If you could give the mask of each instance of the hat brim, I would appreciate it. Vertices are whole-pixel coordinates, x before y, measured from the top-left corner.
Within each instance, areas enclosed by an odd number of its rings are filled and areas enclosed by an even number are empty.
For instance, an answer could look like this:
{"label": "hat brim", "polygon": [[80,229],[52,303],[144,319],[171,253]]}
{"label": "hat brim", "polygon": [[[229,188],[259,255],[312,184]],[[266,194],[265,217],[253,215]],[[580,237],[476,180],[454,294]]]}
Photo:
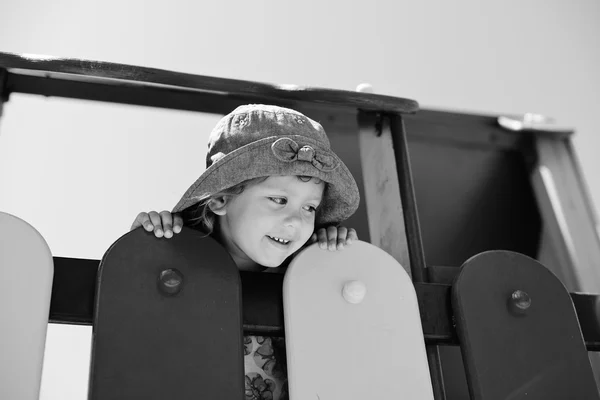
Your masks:
{"label": "hat brim", "polygon": [[[202,196],[215,194],[250,179],[268,176],[284,176],[288,175],[309,176],[320,179],[328,184],[325,190],[316,218],[316,225],[336,224],[343,221],[352,215],[358,207],[360,197],[357,185],[352,175],[344,163],[331,150],[324,150],[335,159],[337,166],[334,170],[329,172],[318,169],[310,162],[296,160],[288,162],[278,159],[271,149],[272,144],[282,136],[274,136],[258,140],[231,152],[212,164],[188,189],[171,212],[181,212],[197,203]],[[311,145],[319,151],[320,147],[318,143],[304,136],[285,135],[301,145]]]}

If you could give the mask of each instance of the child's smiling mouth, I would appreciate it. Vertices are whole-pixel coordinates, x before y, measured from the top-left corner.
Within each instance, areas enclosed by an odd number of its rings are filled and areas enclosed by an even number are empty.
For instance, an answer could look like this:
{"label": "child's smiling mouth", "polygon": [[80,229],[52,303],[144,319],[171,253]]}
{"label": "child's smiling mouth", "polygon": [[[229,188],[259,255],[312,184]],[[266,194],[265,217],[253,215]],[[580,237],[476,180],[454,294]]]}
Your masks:
{"label": "child's smiling mouth", "polygon": [[290,240],[288,240],[272,236],[266,235],[271,241],[279,245],[287,246],[290,242]]}

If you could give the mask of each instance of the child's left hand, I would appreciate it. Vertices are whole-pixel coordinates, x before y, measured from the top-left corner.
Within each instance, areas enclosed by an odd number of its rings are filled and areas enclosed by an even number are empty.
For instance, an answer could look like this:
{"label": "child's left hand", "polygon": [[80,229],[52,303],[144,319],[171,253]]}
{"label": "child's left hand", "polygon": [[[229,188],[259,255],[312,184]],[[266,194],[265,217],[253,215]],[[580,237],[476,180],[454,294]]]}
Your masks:
{"label": "child's left hand", "polygon": [[327,228],[321,228],[311,236],[310,243],[315,243],[318,239],[319,247],[322,249],[327,249],[330,251],[343,250],[345,245],[351,245],[353,241],[358,239],[355,229],[343,227],[330,226]]}

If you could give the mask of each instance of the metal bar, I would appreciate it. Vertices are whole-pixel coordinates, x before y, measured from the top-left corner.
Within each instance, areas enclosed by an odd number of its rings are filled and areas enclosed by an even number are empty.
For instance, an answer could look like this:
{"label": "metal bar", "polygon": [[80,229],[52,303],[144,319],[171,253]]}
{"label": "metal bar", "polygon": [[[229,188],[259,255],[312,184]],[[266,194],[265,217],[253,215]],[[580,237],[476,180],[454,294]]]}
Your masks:
{"label": "metal bar", "polygon": [[407,142],[406,133],[404,127],[404,123],[400,115],[393,114],[389,116],[396,163],[398,173],[399,185],[407,239],[408,239],[409,255],[413,282],[425,282],[426,278],[426,266],[416,201]]}
{"label": "metal bar", "polygon": [[[426,282],[426,266],[415,193],[413,183],[406,133],[402,116],[397,114],[389,114],[390,124],[399,182],[400,194],[408,243],[410,263],[413,282],[417,283]],[[426,348],[435,400],[446,400],[444,380],[438,346],[428,344]]]}
{"label": "metal bar", "polygon": [[453,282],[461,268],[449,266],[429,266],[427,269],[428,284],[429,283],[452,285]]}

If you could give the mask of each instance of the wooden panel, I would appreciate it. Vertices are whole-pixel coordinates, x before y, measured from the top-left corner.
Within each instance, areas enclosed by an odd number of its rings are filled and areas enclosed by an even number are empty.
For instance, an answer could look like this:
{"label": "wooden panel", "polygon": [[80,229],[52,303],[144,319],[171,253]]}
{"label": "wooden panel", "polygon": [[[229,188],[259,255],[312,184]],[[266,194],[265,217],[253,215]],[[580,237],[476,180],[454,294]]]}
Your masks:
{"label": "wooden panel", "polygon": [[600,398],[573,304],[568,292],[559,280],[545,267],[533,259],[520,254],[506,251],[491,251],[474,256],[463,265],[452,289],[452,302],[462,353],[466,368],[470,395],[473,400],[529,399],[533,400],[596,399]]}
{"label": "wooden panel", "polygon": [[53,276],[53,262],[52,255],[47,243],[38,231],[26,222],[10,214],[0,212],[0,278],[4,284],[0,293],[0,318],[1,322],[0,335],[0,399],[39,400],[47,327],[47,316],[49,311]]}
{"label": "wooden panel", "polygon": [[569,290],[593,293],[600,291],[600,243],[597,230],[597,220],[589,199],[585,185],[569,141],[563,140],[558,141],[540,137],[536,141],[538,163],[533,172],[532,179],[540,211],[543,216],[544,228],[548,237],[548,246],[543,249],[543,262],[561,278]]}
{"label": "wooden panel", "polygon": [[359,133],[359,146],[364,186],[364,200],[367,210],[369,229],[372,244],[384,250],[394,257],[411,276],[411,267],[403,213],[398,182],[397,168],[389,120],[380,118],[376,114],[358,113]]}
{"label": "wooden panel", "polygon": [[[210,77],[185,73],[121,64],[88,60],[74,59],[40,56],[27,56],[0,52],[0,67],[8,69],[11,74],[38,77],[50,80],[69,81],[79,83],[95,83],[100,85],[89,88],[100,91],[107,86],[122,86],[133,92],[149,87],[168,89],[172,91],[201,92],[213,94],[213,101],[218,102],[223,95],[229,95],[255,102],[259,101],[273,103],[286,101],[311,103],[366,110],[385,111],[400,113],[412,113],[418,111],[418,103],[413,100],[381,95],[351,91],[304,87],[292,85],[275,85],[257,82]],[[44,91],[44,84],[29,88],[36,89],[38,94],[53,95]],[[15,92],[21,91],[15,81],[8,89]],[[79,94],[85,96],[84,91]]]}
{"label": "wooden panel", "polygon": [[[501,249],[519,252],[533,257],[537,255],[539,241],[540,219],[528,175],[529,171],[523,155],[519,151],[441,143],[432,143],[410,138],[410,134],[421,135],[407,123],[412,168],[425,254],[428,265],[444,265],[457,267],[470,257],[483,251]],[[475,136],[479,133],[474,129],[471,134]]]}
{"label": "wooden panel", "polygon": [[[135,90],[128,86],[106,85],[96,81],[84,82],[50,79],[44,77],[23,75],[9,73],[7,81],[7,90],[14,93],[37,94],[53,97],[99,101],[120,104],[154,107],[165,109],[169,109],[210,113],[225,115],[240,105],[250,103],[252,99],[201,92],[176,90],[166,87],[140,87]],[[291,107],[295,103],[279,101],[273,104]]]}
{"label": "wooden panel", "polygon": [[[538,259],[558,276],[569,291],[578,291],[592,293],[600,293],[600,242],[597,229],[597,219],[589,198],[586,185],[571,144],[569,140],[554,140],[541,133],[536,140],[537,164],[533,170],[531,177],[543,223],[543,233]],[[600,387],[600,355],[591,353],[590,357],[596,378],[596,382]]]}
{"label": "wooden panel", "polygon": [[153,234],[140,228],[126,234],[114,243],[104,256],[100,266],[94,316],[89,391],[89,399],[197,399],[200,393],[205,398],[242,399],[244,392],[244,373],[242,328],[241,287],[238,269],[228,253],[213,239],[188,228],[167,241],[155,238]]}
{"label": "wooden panel", "polygon": [[286,273],[283,286],[290,399],[343,399],[348,400],[381,399],[399,399],[434,400],[415,290],[410,278],[397,261],[386,252],[361,240],[341,252],[322,252],[315,244],[300,253],[291,263]]}
{"label": "wooden panel", "polygon": [[[526,131],[512,131],[502,128],[497,121],[498,117],[493,115],[486,115],[453,111],[444,111],[429,109],[420,109],[418,113],[403,116],[407,129],[409,141],[416,140],[424,142],[435,143],[453,147],[464,147],[493,150],[519,150],[529,143],[534,134]],[[570,137],[568,132],[560,132],[545,132],[544,135],[558,140]]]}
{"label": "wooden panel", "polygon": [[[52,323],[92,325],[92,320],[96,273],[99,264],[99,260],[85,260],[54,257],[55,270],[49,320]],[[248,334],[283,336],[282,286],[283,276],[276,274],[268,274],[240,272],[242,283],[244,332]],[[450,284],[440,284],[451,280],[452,272],[458,273],[459,267],[441,267],[444,272],[433,272],[433,276],[439,277],[440,281],[432,283],[415,283],[415,289],[418,297],[424,334],[427,342],[433,344],[457,344],[453,325],[449,299]],[[600,295],[593,294],[571,293],[578,315],[588,350],[593,351],[600,351]]]}

